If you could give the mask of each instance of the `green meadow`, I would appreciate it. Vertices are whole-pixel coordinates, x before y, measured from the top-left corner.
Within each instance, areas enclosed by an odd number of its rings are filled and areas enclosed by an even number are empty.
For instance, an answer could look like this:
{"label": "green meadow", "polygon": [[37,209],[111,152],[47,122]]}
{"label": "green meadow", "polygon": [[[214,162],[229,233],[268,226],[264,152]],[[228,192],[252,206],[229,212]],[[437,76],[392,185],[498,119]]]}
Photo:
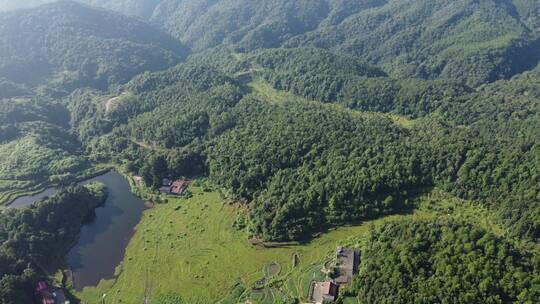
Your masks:
{"label": "green meadow", "polygon": [[471,202],[458,200],[439,190],[435,189],[417,199],[417,210],[409,214],[388,216],[384,218],[359,224],[333,229],[305,244],[279,244],[271,248],[251,244],[244,232],[232,227],[241,209],[226,203],[218,192],[206,192],[198,187],[191,187],[192,197],[182,198],[170,197],[167,204],[158,204],[145,212],[128,247],[124,261],[117,269],[118,276],[116,280],[103,281],[96,287],[86,288],[77,295],[87,303],[101,303],[102,295],[106,294],[105,303],[156,303],[155,299],[164,294],[178,294],[188,303],[238,303],[239,299],[249,300],[253,303],[275,303],[282,299],[297,297],[308,300],[311,281],[325,278],[321,271],[325,262],[331,259],[337,245],[349,244],[359,246],[363,236],[373,226],[389,221],[411,218],[417,219],[438,216],[458,217],[464,220],[474,221],[501,234],[505,233],[483,211]]}

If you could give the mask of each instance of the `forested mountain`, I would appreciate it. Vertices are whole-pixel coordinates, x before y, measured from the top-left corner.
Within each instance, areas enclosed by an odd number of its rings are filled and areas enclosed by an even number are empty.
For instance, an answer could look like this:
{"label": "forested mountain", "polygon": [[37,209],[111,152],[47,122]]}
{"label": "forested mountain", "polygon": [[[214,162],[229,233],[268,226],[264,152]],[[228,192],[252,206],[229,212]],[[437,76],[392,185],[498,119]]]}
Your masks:
{"label": "forested mountain", "polygon": [[[417,198],[439,190],[486,213],[495,228],[465,220],[457,222],[450,214],[420,214],[419,219],[382,223],[353,244],[363,250],[360,275],[343,292],[371,303],[536,303],[540,301],[539,261],[540,219],[540,1],[530,0],[260,0],[90,0],[82,2],[62,1],[28,9],[0,13],[0,204],[50,185],[64,185],[104,164],[143,178],[138,191],[162,203],[157,191],[163,178],[189,177],[219,192],[236,209],[235,228],[255,242],[309,241],[328,229],[398,214],[417,214]],[[44,204],[24,212],[9,211],[15,224],[0,216],[0,234],[9,246],[14,238],[3,225],[27,227],[33,218],[40,219],[39,209],[65,197],[89,201],[86,189],[70,188]],[[13,248],[0,249],[0,266],[26,281],[24,260],[13,261]],[[10,275],[0,282],[9,298],[21,281]],[[0,10],[13,7],[9,1]]]}
{"label": "forested mountain", "polygon": [[418,117],[434,111],[445,104],[471,92],[471,88],[453,81],[438,80],[432,81],[415,78],[403,79],[389,78],[385,72],[351,56],[335,54],[321,49],[307,48],[281,49],[258,51],[244,59],[238,66],[249,66],[255,69],[258,74],[279,90],[285,90],[309,99],[325,102],[336,102],[357,110],[384,112],[391,112],[412,117]]}
{"label": "forested mountain", "polygon": [[360,274],[345,293],[357,295],[369,303],[411,303],[418,302],[437,303],[444,302],[467,303],[534,303],[540,296],[539,291],[540,273],[537,265],[527,253],[521,251],[502,239],[484,230],[463,223],[448,221],[408,221],[400,223],[390,223],[378,228],[370,233],[367,247],[363,251]]}
{"label": "forested mountain", "polygon": [[[105,8],[119,12],[128,15],[138,16],[145,19],[149,18],[153,14],[155,7],[163,0],[73,0],[75,1],[87,4],[92,6]],[[8,11],[12,10],[36,7],[45,4],[63,0],[27,0],[23,1],[17,0],[3,0],[0,4],[0,11]]]}
{"label": "forested mountain", "polygon": [[[150,181],[179,172],[205,174],[240,198],[251,202],[252,210],[247,223],[252,233],[273,240],[289,240],[308,236],[322,226],[368,218],[406,208],[407,194],[423,187],[438,186],[466,199],[479,199],[509,225],[511,233],[535,239],[539,237],[537,207],[538,157],[538,100],[521,92],[513,93],[512,88],[526,83],[532,93],[537,86],[524,81],[532,72],[487,86],[479,92],[453,82],[416,80],[395,80],[376,69],[347,56],[339,56],[315,49],[266,51],[245,56],[234,63],[234,56],[227,56],[219,52],[215,56],[203,55],[204,62],[214,62],[213,68],[203,65],[196,55],[189,63],[164,72],[143,75],[126,86],[127,93],[115,110],[104,117],[112,118],[112,133],[90,143],[92,154],[107,159],[130,159]],[[343,109],[306,102],[291,101],[283,105],[270,103],[244,86],[214,69],[219,68],[242,77],[244,69],[269,80],[278,89],[287,90],[324,103],[343,103],[352,109],[388,112],[421,118],[405,128],[380,115],[350,115]],[[156,155],[167,160],[170,170],[151,177]],[[78,127],[82,135],[97,127]],[[140,158],[152,150],[140,149],[141,145],[153,147],[154,152]],[[80,97],[74,95],[71,104],[79,104]],[[520,130],[521,136],[514,136],[516,130]]]}
{"label": "forested mountain", "polygon": [[134,76],[144,71],[165,69],[183,59],[187,51],[181,44],[173,40],[169,36],[138,20],[101,10],[97,10],[74,2],[63,1],[37,8],[0,14],[0,76],[12,82],[32,86],[47,83],[53,86],[46,89],[70,90],[77,87],[88,86],[105,89],[110,85],[127,82]]}
{"label": "forested mountain", "polygon": [[540,60],[537,50],[540,46],[538,13],[540,5],[534,1],[526,0],[439,1],[431,2],[383,0],[346,1],[342,0],[292,1],[200,0],[194,1],[174,0],[118,1],[100,0],[87,0],[86,3],[148,18],[154,23],[197,51],[223,44],[233,45],[240,50],[253,50],[261,48],[311,46],[354,55],[369,63],[378,65],[389,74],[398,77],[412,77],[428,79],[443,78],[473,86],[503,78],[507,78],[531,68]]}
{"label": "forested mountain", "polygon": [[380,65],[391,74],[399,77],[444,78],[460,81],[475,86],[485,82],[509,77],[532,67],[540,58],[536,51],[539,47],[537,10],[539,5],[533,1],[490,1],[438,1],[420,2],[415,0],[401,1],[346,1],[328,0],[306,1],[269,1],[257,2],[241,0],[197,1],[168,0],[161,2],[151,21],[163,26],[176,37],[198,50],[224,43],[231,44],[242,50],[284,46],[292,47],[313,46],[356,55],[370,63]]}
{"label": "forested mountain", "polygon": [[78,0],[78,1],[94,6],[101,7],[119,12],[128,15],[138,16],[142,18],[147,19],[151,17],[155,9],[162,0]]}
{"label": "forested mountain", "polygon": [[[472,86],[485,82],[509,77],[534,66],[539,59],[537,50],[539,42],[534,24],[528,27],[525,21],[529,15],[524,11],[522,16],[511,1],[433,1],[425,2],[410,0],[408,1],[389,1],[385,6],[375,9],[361,12],[348,18],[339,24],[321,27],[317,31],[289,40],[288,46],[311,45],[341,51],[359,56],[370,62],[379,64],[396,76],[417,76],[427,78],[441,77],[464,81]],[[538,6],[530,3],[523,6]]]}
{"label": "forested mountain", "polygon": [[314,30],[322,23],[328,23],[337,22],[354,13],[371,7],[383,4],[386,1],[378,0],[346,1],[342,0],[306,0],[298,1],[276,0],[251,1],[247,0],[200,0],[196,1],[176,0],[164,0],[157,8],[153,16],[152,21],[163,26],[176,37],[192,46],[195,50],[199,50],[225,43],[238,44],[241,48],[252,49],[266,47],[278,47],[291,37]]}

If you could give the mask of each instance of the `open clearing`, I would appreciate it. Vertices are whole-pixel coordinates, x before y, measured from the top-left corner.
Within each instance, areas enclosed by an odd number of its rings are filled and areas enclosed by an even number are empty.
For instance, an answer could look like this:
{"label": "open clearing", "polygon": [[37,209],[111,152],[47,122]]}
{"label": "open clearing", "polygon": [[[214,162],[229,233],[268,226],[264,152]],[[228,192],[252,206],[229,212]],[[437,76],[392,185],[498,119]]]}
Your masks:
{"label": "open clearing", "polygon": [[119,104],[121,98],[129,95],[129,93],[127,92],[123,92],[118,96],[111,98],[106,101],[105,102],[105,109],[107,113],[108,113],[114,110],[118,105],[118,102]]}
{"label": "open clearing", "polygon": [[[382,219],[366,222],[362,225],[342,227],[329,231],[307,244],[298,244],[285,245],[278,248],[262,248],[251,245],[243,232],[232,227],[239,209],[225,204],[218,192],[203,192],[201,188],[191,187],[193,198],[170,198],[168,204],[159,204],[145,212],[134,236],[130,243],[122,266],[118,268],[119,274],[117,280],[102,281],[98,287],[86,288],[77,295],[88,303],[99,303],[103,294],[107,294],[105,303],[149,303],[160,294],[172,292],[181,295],[187,303],[233,303],[240,296],[251,299],[252,303],[271,303],[277,299],[290,296],[308,297],[311,281],[319,278],[321,269],[325,261],[331,256],[338,245],[357,242],[358,238],[365,234],[371,225],[378,225],[384,222],[409,218],[426,218],[436,216],[462,216],[461,208],[438,210],[423,207],[411,214],[389,216]],[[434,191],[422,198],[423,205],[453,200],[442,192]],[[297,267],[293,266],[294,254],[298,255]],[[258,282],[261,290],[251,290]],[[273,274],[269,276],[268,271],[271,267]],[[470,209],[464,204],[463,208]]]}
{"label": "open clearing", "polygon": [[271,103],[280,104],[290,102],[309,103],[318,106],[323,106],[337,110],[345,111],[354,115],[364,116],[369,115],[373,115],[390,119],[395,124],[408,129],[414,126],[415,121],[403,116],[391,113],[383,113],[360,111],[345,107],[344,105],[337,103],[321,103],[318,101],[310,100],[290,92],[274,89],[272,85],[261,79],[257,78],[246,85],[251,89],[251,93],[256,99],[264,100]]}

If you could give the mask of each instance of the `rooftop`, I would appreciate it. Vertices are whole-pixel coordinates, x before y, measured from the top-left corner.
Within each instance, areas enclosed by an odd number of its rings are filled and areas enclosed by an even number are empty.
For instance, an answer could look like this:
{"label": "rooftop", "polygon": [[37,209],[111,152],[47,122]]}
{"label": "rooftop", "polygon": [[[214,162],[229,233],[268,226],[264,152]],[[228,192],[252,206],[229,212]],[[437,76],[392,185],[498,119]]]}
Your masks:
{"label": "rooftop", "polygon": [[346,284],[352,281],[353,277],[358,273],[359,257],[359,253],[357,250],[349,248],[338,247],[336,254],[337,256],[337,266],[339,270],[339,275],[337,279],[336,278],[336,283],[341,284]]}
{"label": "rooftop", "polygon": [[316,282],[314,286],[312,297],[312,300],[317,304],[321,304],[325,301],[334,301],[336,298],[338,294],[338,286],[332,282],[330,281],[327,281],[323,282]]}

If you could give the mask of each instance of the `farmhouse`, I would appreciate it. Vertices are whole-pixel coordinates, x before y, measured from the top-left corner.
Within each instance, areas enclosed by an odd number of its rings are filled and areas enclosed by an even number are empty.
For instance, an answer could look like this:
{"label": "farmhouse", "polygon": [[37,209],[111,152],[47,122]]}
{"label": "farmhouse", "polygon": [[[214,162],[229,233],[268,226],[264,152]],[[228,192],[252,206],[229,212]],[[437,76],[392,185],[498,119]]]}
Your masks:
{"label": "farmhouse", "polygon": [[324,282],[316,282],[314,286],[313,291],[312,299],[315,304],[320,304],[328,302],[334,302],[338,295],[338,286],[331,281],[326,281]]}
{"label": "farmhouse", "polygon": [[52,292],[46,282],[41,281],[36,284],[35,291],[35,295],[36,303],[41,304],[69,304],[69,301],[66,300],[64,293],[61,289],[54,289]]}
{"label": "farmhouse", "polygon": [[186,191],[189,184],[189,181],[185,180],[177,180],[172,183],[170,193],[176,195],[183,195]]}
{"label": "farmhouse", "polygon": [[337,257],[337,261],[336,266],[338,269],[339,274],[335,281],[338,284],[347,284],[352,281],[353,277],[358,273],[359,259],[359,251],[349,248],[338,247],[336,253]]}
{"label": "farmhouse", "polygon": [[162,186],[159,190],[160,192],[175,195],[183,195],[185,194],[190,183],[190,181],[185,179],[178,180],[174,181],[172,181],[168,179],[163,179],[163,184]]}

